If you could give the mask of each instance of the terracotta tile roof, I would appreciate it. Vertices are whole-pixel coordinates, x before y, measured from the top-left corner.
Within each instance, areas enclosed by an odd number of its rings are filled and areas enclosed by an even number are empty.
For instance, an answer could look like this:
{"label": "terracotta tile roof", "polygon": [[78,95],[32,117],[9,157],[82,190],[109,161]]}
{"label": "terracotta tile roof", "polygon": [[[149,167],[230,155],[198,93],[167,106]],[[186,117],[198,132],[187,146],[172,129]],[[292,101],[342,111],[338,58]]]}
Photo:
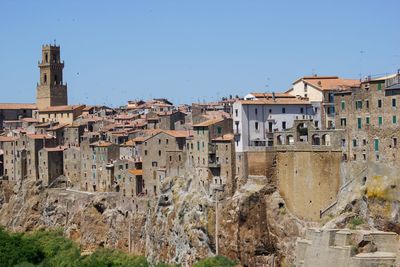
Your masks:
{"label": "terracotta tile roof", "polygon": [[9,136],[0,136],[0,142],[10,142],[18,140],[18,138]]}
{"label": "terracotta tile roof", "polygon": [[23,103],[0,103],[0,109],[7,109],[11,110],[20,109],[29,109],[33,110],[37,109],[37,108],[36,104],[28,103],[27,104]]}
{"label": "terracotta tile roof", "polygon": [[138,137],[131,139],[124,143],[124,145],[130,146],[135,144],[138,143],[142,142],[146,139],[145,138],[141,136],[139,137]]}
{"label": "terracotta tile roof", "polygon": [[300,80],[302,80],[306,83],[318,89],[323,90],[341,90],[346,89],[350,87],[359,87],[360,85],[360,81],[356,79],[346,79],[340,78],[336,76],[306,76],[301,78],[294,82],[295,83],[296,83]]}
{"label": "terracotta tile roof", "polygon": [[69,125],[67,124],[59,124],[57,125],[56,125],[47,129],[49,131],[53,131],[65,128],[65,127]]}
{"label": "terracotta tile roof", "polygon": [[112,145],[113,145],[113,143],[106,141],[97,141],[99,142],[95,142],[90,144],[91,146],[102,147],[108,147]]}
{"label": "terracotta tile roof", "polygon": [[[273,93],[261,93],[253,92],[255,93],[250,93],[257,98],[271,98],[273,97]],[[294,96],[288,93],[284,92],[285,93],[274,93],[276,98],[294,98],[297,96]]]}
{"label": "terracotta tile roof", "polygon": [[171,130],[163,130],[161,131],[171,136],[178,138],[184,138],[189,136],[189,131],[185,131]]}
{"label": "terracotta tile roof", "polygon": [[51,139],[55,138],[55,137],[45,134],[27,134],[27,137],[33,139]]}
{"label": "terracotta tile roof", "polygon": [[53,106],[38,110],[41,112],[54,112],[69,111],[73,111],[77,109],[82,109],[86,106],[84,105],[65,105],[61,106]]}
{"label": "terracotta tile roof", "polygon": [[46,151],[51,152],[60,152],[65,150],[69,147],[63,146],[58,146],[56,147],[48,147],[44,148]]}
{"label": "terracotta tile roof", "polygon": [[234,139],[234,135],[232,134],[227,134],[223,135],[223,136],[212,139],[214,141],[232,141]]}
{"label": "terracotta tile roof", "polygon": [[36,123],[40,121],[34,118],[22,118],[21,121],[31,123]]}
{"label": "terracotta tile roof", "polygon": [[207,120],[203,122],[193,125],[193,127],[207,127],[222,121],[225,119],[223,118],[215,118],[217,119],[213,119]]}
{"label": "terracotta tile roof", "polygon": [[143,175],[143,170],[141,169],[132,169],[127,171],[129,172],[129,173],[136,176]]}
{"label": "terracotta tile roof", "polygon": [[271,99],[262,99],[246,100],[237,101],[240,102],[241,104],[248,105],[308,105],[311,103],[307,100],[298,98],[276,98],[274,101],[271,97]]}

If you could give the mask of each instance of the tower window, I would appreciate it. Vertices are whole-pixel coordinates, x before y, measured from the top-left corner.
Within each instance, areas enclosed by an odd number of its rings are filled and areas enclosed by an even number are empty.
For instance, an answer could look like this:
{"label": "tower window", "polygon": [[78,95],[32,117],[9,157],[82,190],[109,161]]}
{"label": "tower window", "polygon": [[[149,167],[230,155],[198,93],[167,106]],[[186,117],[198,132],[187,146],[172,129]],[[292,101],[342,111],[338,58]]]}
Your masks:
{"label": "tower window", "polygon": [[45,84],[46,82],[47,84],[47,74],[44,74],[43,80]]}
{"label": "tower window", "polygon": [[55,84],[57,84],[57,78],[58,78],[56,74],[54,77]]}
{"label": "tower window", "polygon": [[45,53],[45,62],[48,63],[48,55],[49,54]]}

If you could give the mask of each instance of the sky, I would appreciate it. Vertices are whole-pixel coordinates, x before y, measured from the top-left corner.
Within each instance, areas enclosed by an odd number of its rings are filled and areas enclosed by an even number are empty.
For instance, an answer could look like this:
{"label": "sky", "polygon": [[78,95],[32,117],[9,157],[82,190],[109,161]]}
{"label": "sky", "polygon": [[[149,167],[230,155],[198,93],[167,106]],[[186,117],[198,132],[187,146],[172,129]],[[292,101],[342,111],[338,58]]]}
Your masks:
{"label": "sky", "polygon": [[92,1],[88,0],[52,1],[38,0],[32,1],[0,0],[0,102],[35,103],[36,85],[39,79],[38,61],[41,57],[41,45],[55,42],[61,46],[61,58],[65,61],[64,80],[68,85],[69,104],[93,104],[113,106],[125,105],[128,100],[147,99],[155,97],[167,97],[176,104],[209,101],[214,101],[224,96],[235,95],[243,96],[250,92],[285,92],[297,78],[307,75],[335,75],[346,78],[358,78],[370,75],[383,75],[396,72],[400,67],[400,33],[399,0],[385,0],[287,1],[230,0],[174,1],[170,0],[122,1]]}

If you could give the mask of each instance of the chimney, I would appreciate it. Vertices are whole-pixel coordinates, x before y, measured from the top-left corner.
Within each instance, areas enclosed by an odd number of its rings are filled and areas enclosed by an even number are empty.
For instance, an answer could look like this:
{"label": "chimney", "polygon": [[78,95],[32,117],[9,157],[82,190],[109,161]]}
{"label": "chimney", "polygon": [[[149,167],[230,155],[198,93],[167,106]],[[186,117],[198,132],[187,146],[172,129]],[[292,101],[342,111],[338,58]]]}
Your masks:
{"label": "chimney", "polygon": [[274,102],[276,98],[275,93],[276,92],[272,92],[272,97]]}

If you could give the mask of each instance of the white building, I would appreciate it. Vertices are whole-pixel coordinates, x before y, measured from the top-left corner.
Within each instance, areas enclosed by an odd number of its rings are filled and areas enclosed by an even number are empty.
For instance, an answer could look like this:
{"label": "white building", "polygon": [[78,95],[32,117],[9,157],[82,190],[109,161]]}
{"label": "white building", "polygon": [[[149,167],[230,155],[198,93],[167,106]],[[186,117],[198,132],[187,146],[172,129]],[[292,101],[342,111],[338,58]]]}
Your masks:
{"label": "white building", "polygon": [[295,119],[314,119],[314,108],[308,99],[303,98],[284,93],[277,94],[271,93],[263,94],[253,93],[246,96],[244,100],[240,100],[234,103],[233,108],[233,123],[235,138],[236,152],[243,152],[252,146],[273,146],[273,138],[272,133],[275,131],[281,131],[292,127]]}

